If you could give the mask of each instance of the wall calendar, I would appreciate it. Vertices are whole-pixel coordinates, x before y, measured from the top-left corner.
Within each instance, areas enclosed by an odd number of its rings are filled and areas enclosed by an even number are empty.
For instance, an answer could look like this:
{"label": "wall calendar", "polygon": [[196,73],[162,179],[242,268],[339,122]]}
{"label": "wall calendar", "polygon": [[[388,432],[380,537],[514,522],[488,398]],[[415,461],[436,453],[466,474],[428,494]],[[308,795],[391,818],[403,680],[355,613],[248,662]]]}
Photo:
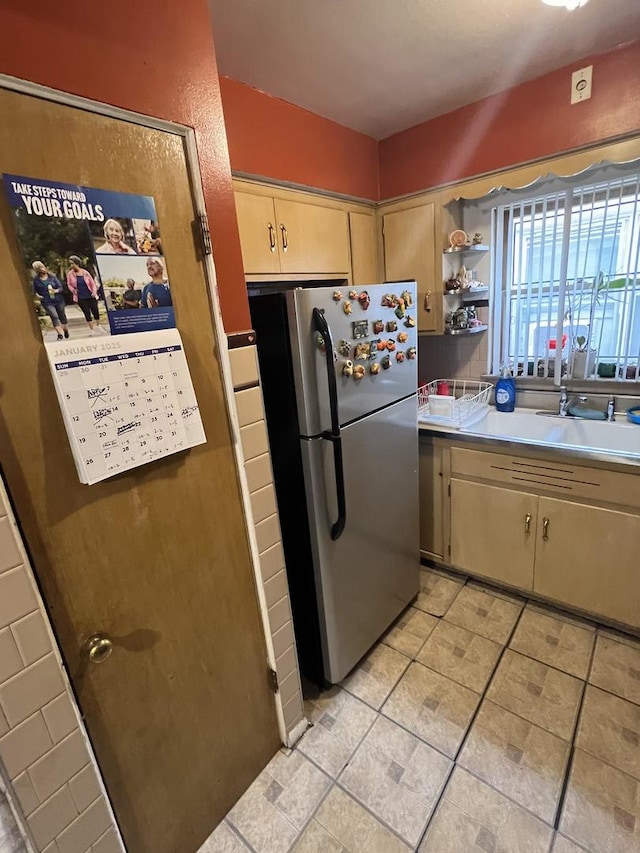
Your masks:
{"label": "wall calendar", "polygon": [[45,344],[57,394],[81,483],[92,484],[121,472],[203,443],[206,439],[180,335],[176,329],[115,336],[98,340],[84,340],[75,346],[55,342]]}
{"label": "wall calendar", "polygon": [[132,194],[4,173],[2,182],[13,216],[24,265],[24,279],[48,357],[58,399],[81,483],[91,484],[168,455],[204,443],[206,439],[180,335],[175,326],[172,290],[163,238],[153,197]]}

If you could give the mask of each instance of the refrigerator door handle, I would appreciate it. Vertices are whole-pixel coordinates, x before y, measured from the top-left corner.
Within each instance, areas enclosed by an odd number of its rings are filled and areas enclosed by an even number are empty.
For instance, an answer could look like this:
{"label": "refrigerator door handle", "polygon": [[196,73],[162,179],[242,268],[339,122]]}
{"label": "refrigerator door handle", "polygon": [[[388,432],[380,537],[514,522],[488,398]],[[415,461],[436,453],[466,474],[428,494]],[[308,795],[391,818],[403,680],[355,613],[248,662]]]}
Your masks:
{"label": "refrigerator door handle", "polygon": [[313,308],[313,320],[314,328],[322,338],[325,350],[331,423],[331,430],[323,433],[323,437],[332,442],[333,450],[335,478],[338,512],[338,517],[331,527],[331,538],[335,541],[342,535],[346,522],[346,503],[340,423],[338,409],[338,401],[334,361],[334,350],[330,330],[322,309]]}

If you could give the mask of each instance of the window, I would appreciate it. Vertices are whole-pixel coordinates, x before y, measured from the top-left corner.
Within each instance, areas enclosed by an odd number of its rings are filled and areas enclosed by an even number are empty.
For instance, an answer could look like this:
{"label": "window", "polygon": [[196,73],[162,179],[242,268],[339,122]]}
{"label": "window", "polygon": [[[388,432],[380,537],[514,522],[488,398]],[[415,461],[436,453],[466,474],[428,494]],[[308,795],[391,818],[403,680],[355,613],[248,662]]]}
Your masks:
{"label": "window", "polygon": [[493,277],[495,281],[494,322],[493,373],[506,363],[520,376],[553,377],[558,385],[563,377],[582,379],[601,377],[640,381],[640,173],[635,174],[578,185],[567,181],[563,187],[556,179],[553,190],[527,197],[521,190],[517,199],[492,208]]}

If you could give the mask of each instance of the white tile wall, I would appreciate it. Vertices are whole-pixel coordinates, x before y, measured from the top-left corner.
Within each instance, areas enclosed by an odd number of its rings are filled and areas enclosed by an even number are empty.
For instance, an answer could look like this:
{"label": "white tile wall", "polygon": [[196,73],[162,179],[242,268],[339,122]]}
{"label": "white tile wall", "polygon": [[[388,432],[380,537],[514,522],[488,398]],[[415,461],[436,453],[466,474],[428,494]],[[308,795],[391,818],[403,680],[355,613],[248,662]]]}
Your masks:
{"label": "white tile wall", "polygon": [[53,638],[49,622],[12,515],[4,487],[0,484],[0,761],[2,774],[9,779],[11,792],[23,819],[23,831],[39,853],[125,853],[122,845],[87,737]]}
{"label": "white tile wall", "polygon": [[246,473],[249,488],[261,569],[276,659],[276,666],[287,731],[291,733],[303,718],[303,704],[285,566],[264,414],[255,346],[230,349],[231,365]]}

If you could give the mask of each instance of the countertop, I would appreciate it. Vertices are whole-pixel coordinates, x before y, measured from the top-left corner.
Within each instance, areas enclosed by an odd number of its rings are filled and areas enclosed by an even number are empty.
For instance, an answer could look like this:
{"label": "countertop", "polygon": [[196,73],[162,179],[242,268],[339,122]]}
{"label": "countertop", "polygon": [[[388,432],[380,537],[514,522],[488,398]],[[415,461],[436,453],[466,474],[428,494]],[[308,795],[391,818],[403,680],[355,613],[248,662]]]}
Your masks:
{"label": "countertop", "polygon": [[[419,415],[419,435],[430,436],[462,443],[471,443],[489,448],[500,448],[504,450],[517,450],[521,452],[529,448],[537,453],[543,453],[551,457],[567,457],[588,462],[596,463],[598,467],[606,467],[621,470],[632,468],[636,474],[640,466],[640,426],[638,426],[638,453],[633,453],[617,450],[605,450],[601,448],[585,447],[573,445],[554,444],[524,437],[479,434],[474,431],[474,424],[462,430],[457,428],[439,425],[422,421]],[[536,410],[524,410],[534,416]],[[611,425],[614,430],[616,425]]]}

